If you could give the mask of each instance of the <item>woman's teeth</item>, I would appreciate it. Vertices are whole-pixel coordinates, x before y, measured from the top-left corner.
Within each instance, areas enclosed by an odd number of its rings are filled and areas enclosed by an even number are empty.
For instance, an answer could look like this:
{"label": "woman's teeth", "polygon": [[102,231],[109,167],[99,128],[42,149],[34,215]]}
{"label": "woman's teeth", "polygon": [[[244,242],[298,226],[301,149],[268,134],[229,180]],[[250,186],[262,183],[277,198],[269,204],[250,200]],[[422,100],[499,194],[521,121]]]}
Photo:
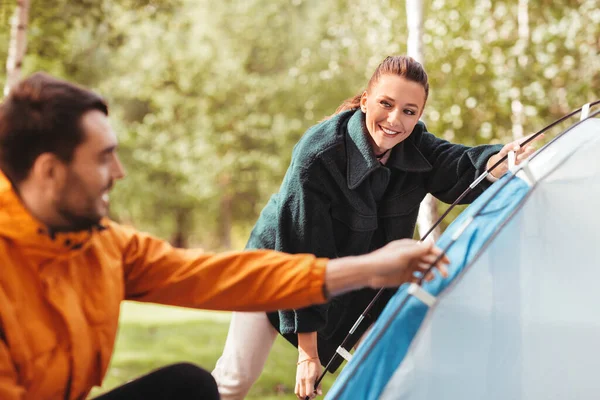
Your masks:
{"label": "woman's teeth", "polygon": [[386,129],[388,128],[381,127],[381,128],[384,132],[385,133],[389,135],[396,135],[400,133],[392,130]]}

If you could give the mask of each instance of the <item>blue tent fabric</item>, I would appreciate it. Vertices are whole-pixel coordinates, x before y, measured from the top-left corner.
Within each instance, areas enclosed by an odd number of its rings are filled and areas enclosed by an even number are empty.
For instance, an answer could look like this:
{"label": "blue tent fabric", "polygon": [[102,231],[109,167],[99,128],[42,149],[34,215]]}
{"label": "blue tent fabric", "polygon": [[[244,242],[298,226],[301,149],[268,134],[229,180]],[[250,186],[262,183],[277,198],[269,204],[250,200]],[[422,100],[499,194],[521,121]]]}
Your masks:
{"label": "blue tent fabric", "polygon": [[600,358],[593,345],[600,335],[600,321],[597,316],[597,306],[600,302],[600,275],[596,254],[600,217],[597,211],[600,194],[600,121],[598,112],[575,123],[514,169],[515,175],[509,174],[493,185],[449,227],[436,245],[448,251],[451,261],[450,278],[425,282],[422,289],[438,297],[430,309],[408,293],[408,286],[400,288],[352,359],[327,395],[328,399],[432,400],[437,399],[541,400],[596,399],[600,390],[597,372],[600,368]]}
{"label": "blue tent fabric", "polygon": [[[342,372],[327,395],[326,399],[378,399],[391,377],[403,360],[429,309],[424,303],[408,294],[408,285],[403,285],[389,302],[368,336],[356,352],[352,360]],[[449,269],[450,276],[443,280],[438,274],[434,280],[423,283],[423,289],[435,296],[439,295],[459,277],[464,268],[474,260],[488,242],[524,199],[530,190],[530,185],[509,173],[489,188],[452,223],[436,243],[439,248],[446,248],[454,236],[469,220],[473,219],[447,252],[451,262]]]}

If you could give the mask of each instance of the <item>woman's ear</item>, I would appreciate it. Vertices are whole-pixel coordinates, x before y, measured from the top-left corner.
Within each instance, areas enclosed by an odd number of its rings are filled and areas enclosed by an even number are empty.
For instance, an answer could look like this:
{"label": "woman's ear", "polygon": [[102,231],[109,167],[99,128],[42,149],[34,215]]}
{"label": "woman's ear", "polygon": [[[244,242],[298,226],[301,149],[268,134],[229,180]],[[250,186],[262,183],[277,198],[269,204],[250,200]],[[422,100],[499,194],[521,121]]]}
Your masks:
{"label": "woman's ear", "polygon": [[361,96],[360,103],[360,107],[363,113],[366,113],[367,109],[367,91],[366,92],[365,90]]}

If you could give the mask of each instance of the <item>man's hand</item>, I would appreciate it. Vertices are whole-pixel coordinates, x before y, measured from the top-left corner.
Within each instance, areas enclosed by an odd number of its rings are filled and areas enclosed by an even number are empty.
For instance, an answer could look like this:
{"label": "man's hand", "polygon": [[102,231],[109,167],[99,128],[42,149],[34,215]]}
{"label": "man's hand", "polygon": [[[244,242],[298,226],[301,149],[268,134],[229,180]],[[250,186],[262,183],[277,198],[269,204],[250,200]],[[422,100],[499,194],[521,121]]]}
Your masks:
{"label": "man's hand", "polygon": [[[440,256],[442,251],[430,243],[417,242],[409,239],[403,239],[388,243],[387,245],[378,250],[367,255],[371,260],[370,264],[371,276],[369,280],[369,286],[374,288],[399,286],[404,283],[416,281],[415,272],[425,272]],[[446,266],[449,262],[448,258],[445,255],[437,262],[436,267],[440,272],[443,277],[448,277],[448,272]],[[425,280],[433,279],[432,273],[429,273]]]}
{"label": "man's hand", "polygon": [[[431,243],[418,242],[410,239],[392,241],[380,249],[366,255],[340,258],[328,261],[326,275],[326,286],[331,296],[368,286],[373,288],[386,287],[395,287],[407,282],[415,282],[415,272],[424,272],[441,255],[441,251]],[[448,257],[442,256],[435,266],[445,278],[448,274],[446,266],[449,262]],[[426,279],[433,279],[431,273]]]}

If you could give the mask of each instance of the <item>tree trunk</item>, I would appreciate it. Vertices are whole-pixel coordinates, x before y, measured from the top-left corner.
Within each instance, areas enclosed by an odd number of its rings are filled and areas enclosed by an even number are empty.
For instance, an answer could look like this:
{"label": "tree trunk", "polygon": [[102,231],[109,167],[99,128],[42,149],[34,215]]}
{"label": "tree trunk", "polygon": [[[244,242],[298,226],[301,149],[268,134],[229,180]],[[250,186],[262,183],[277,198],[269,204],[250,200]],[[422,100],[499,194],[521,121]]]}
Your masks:
{"label": "tree trunk", "polygon": [[231,180],[228,174],[224,174],[219,181],[219,185],[221,188],[221,194],[219,208],[219,224],[218,228],[219,234],[219,246],[223,249],[231,249],[232,245],[231,237],[232,223],[232,203],[233,197],[230,186],[231,184]]}
{"label": "tree trunk", "polygon": [[407,51],[408,55],[424,65],[423,44],[423,29],[424,9],[423,0],[406,0],[407,22],[408,30]]}
{"label": "tree trunk", "polygon": [[231,241],[232,219],[232,200],[230,194],[225,194],[221,197],[220,206],[220,247],[223,249],[231,249],[232,244]]}
{"label": "tree trunk", "polygon": [[[424,66],[423,41],[423,31],[424,7],[423,0],[406,0],[406,5],[408,32],[407,51],[408,55],[412,57]],[[437,209],[437,200],[428,194],[420,205],[419,213],[417,221],[418,230],[421,237],[429,230],[438,219],[439,215]],[[436,241],[440,234],[440,230],[438,226],[428,237],[428,240]]]}
{"label": "tree trunk", "polygon": [[[518,23],[518,38],[514,49],[517,60],[516,72],[522,77],[527,69],[528,59],[526,52],[529,40],[529,29],[528,0],[518,0],[518,7],[517,15]],[[512,115],[512,131],[514,140],[524,137],[524,131],[523,127],[525,116],[524,111],[524,107],[522,103],[521,88],[518,88],[517,94],[511,103]],[[513,84],[517,81],[514,79]]]}
{"label": "tree trunk", "polygon": [[28,16],[30,4],[30,0],[17,0],[17,5],[15,13],[11,19],[11,35],[9,44],[8,55],[6,66],[7,71],[4,92],[5,97],[9,94],[10,90],[20,79],[22,63],[26,51],[27,39],[27,32]]}
{"label": "tree trunk", "polygon": [[171,243],[174,247],[181,248],[187,248],[188,244],[188,237],[190,225],[190,209],[179,208],[175,213],[176,225],[176,229],[172,239]]}

